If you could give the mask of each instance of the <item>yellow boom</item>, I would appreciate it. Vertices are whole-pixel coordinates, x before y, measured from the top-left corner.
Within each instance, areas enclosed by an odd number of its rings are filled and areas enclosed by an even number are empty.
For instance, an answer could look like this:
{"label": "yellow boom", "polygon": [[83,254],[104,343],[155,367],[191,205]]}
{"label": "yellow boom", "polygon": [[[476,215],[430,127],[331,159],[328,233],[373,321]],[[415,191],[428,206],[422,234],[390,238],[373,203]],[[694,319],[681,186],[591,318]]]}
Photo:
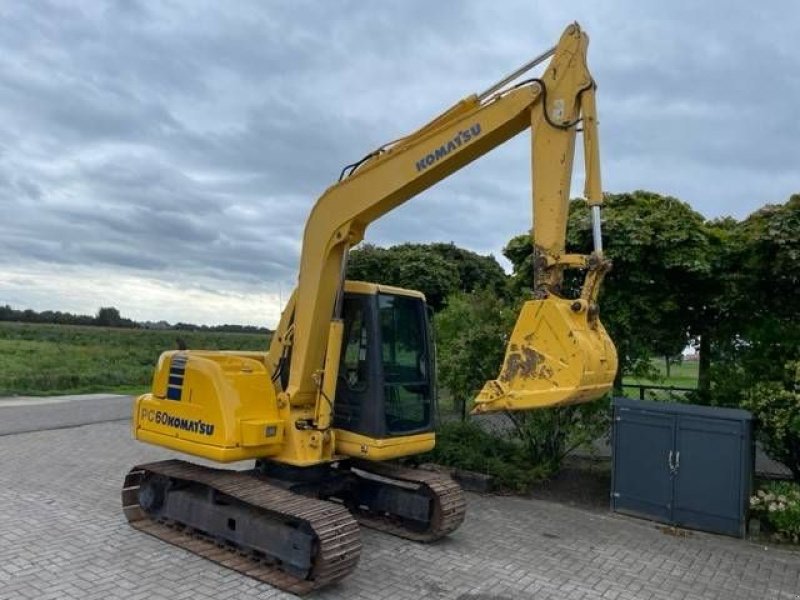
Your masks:
{"label": "yellow boom", "polygon": [[[500,91],[468,96],[416,132],[370,155],[346,178],[329,188],[318,200],[305,226],[298,287],[284,312],[267,360],[273,367],[291,344],[291,363],[288,387],[282,393],[283,400],[291,406],[315,406],[324,420],[330,412],[319,391],[327,382],[329,399],[337,376],[337,361],[324,361],[340,347],[342,337],[335,305],[341,293],[348,249],[362,240],[368,224],[524,130],[532,128],[533,238],[538,258],[537,299],[527,303],[512,334],[502,372],[497,380],[487,384],[477,399],[476,411],[511,410],[585,401],[599,397],[610,388],[617,367],[615,349],[597,316],[596,300],[600,281],[608,266],[599,247],[591,257],[567,255],[564,249],[576,128],[581,121],[584,132],[587,201],[595,208],[602,203],[594,82],[586,64],[588,36],[575,24],[568,26],[556,47],[538,59],[553,57],[543,77]],[[566,267],[579,267],[588,269],[583,295],[579,301],[564,300],[557,293]]]}
{"label": "yellow boom", "polygon": [[[152,393],[139,397],[133,423],[137,439],[222,461],[269,457],[280,463],[306,466],[333,461],[335,456],[355,451],[377,458],[404,455],[432,447],[434,433],[386,438],[363,435],[332,425],[343,345],[345,276],[348,250],[363,239],[368,224],[525,130],[532,130],[533,225],[532,234],[536,260],[534,299],[524,305],[508,343],[504,365],[497,379],[486,384],[476,399],[475,412],[518,410],[589,401],[609,391],[617,368],[616,351],[598,318],[597,297],[601,281],[610,264],[602,256],[599,211],[602,200],[594,82],[586,64],[588,37],[576,23],[567,27],[556,46],[482,93],[466,97],[414,133],[381,148],[344,170],[342,177],[319,198],[306,221],[298,284],[283,312],[268,353],[215,352],[164,353],[159,363]],[[576,133],[579,125],[584,132],[586,195],[595,219],[595,251],[589,256],[566,254],[565,239]],[[565,268],[586,269],[583,291],[579,299],[562,299],[560,291]],[[512,84],[521,74],[551,57],[543,76]],[[200,421],[216,424],[200,434]],[[179,400],[187,395],[189,402],[171,402],[170,392]]]}

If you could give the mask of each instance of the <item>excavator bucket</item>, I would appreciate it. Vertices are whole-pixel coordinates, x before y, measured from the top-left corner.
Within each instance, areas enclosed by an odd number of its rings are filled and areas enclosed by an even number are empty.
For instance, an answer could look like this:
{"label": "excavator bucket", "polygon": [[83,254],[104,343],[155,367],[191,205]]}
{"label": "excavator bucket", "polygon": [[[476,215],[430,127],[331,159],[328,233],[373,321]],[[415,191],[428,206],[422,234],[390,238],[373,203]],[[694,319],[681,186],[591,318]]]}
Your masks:
{"label": "excavator bucket", "polygon": [[570,300],[551,296],[542,300],[533,300],[525,303],[509,341],[502,369],[498,379],[487,382],[475,400],[473,414],[534,409],[587,402],[598,399],[611,389],[617,368],[617,357],[615,348],[602,324],[584,300]]}

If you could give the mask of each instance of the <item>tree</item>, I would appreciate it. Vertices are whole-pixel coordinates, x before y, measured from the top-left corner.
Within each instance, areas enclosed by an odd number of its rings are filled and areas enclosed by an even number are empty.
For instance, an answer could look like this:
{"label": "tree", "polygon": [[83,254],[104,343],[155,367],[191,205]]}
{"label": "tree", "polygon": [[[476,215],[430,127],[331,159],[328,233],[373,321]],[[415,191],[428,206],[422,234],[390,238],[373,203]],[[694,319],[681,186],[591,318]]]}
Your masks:
{"label": "tree", "polygon": [[122,320],[119,310],[114,307],[101,307],[98,311],[96,318],[96,322],[98,326],[115,327],[119,326]]}
{"label": "tree", "polygon": [[349,251],[347,267],[347,279],[366,281],[391,285],[398,285],[397,282],[390,283],[387,278],[395,275],[394,263],[393,258],[387,249],[369,243],[365,243],[358,247]]}
{"label": "tree", "polygon": [[495,294],[485,290],[469,294],[458,292],[448,298],[447,306],[435,317],[439,383],[451,392],[454,404],[464,411],[468,403],[488,380],[494,379],[498,374],[504,358],[506,341],[515,322],[516,313]]}
{"label": "tree", "polygon": [[419,246],[425,248],[445,259],[458,273],[458,289],[463,292],[473,292],[486,289],[504,295],[506,291],[508,277],[493,255],[484,256],[457,246],[452,243],[436,243]]}
{"label": "tree", "polygon": [[387,248],[366,244],[350,252],[347,273],[348,278],[419,290],[424,293],[429,304],[437,311],[443,307],[446,297],[457,291],[470,292],[486,288],[501,294],[505,290],[506,275],[493,257],[480,255],[458,247],[453,244],[436,243],[432,244],[402,244]]}
{"label": "tree", "polygon": [[12,321],[16,320],[16,313],[19,312],[12,309],[10,305],[4,305],[0,307],[0,321]]}
{"label": "tree", "polygon": [[428,303],[436,310],[440,310],[446,297],[458,288],[457,272],[444,258],[423,248],[409,245],[395,246],[391,248],[382,248],[367,244],[361,248],[350,252],[347,271],[348,278],[418,290],[425,294]]}
{"label": "tree", "polygon": [[727,252],[721,268],[726,274],[720,276],[720,284],[713,306],[717,313],[711,321],[708,352],[711,362],[706,385],[711,403],[723,405],[738,405],[746,392],[759,382],[773,382],[782,380],[784,366],[787,362],[800,360],[800,323],[797,318],[800,310],[800,196],[796,193],[783,205],[767,205],[727,231]]}
{"label": "tree", "polygon": [[695,401],[705,404],[714,403],[711,394],[711,360],[720,341],[726,337],[725,331],[731,329],[731,324],[741,319],[742,315],[734,318],[742,309],[740,299],[737,298],[740,287],[741,272],[736,268],[735,252],[739,223],[733,218],[727,217],[706,222],[705,228],[708,241],[708,251],[707,258],[710,268],[708,272],[702,274],[693,281],[695,295],[700,299],[689,313],[689,329],[692,341],[699,351],[698,380],[698,391]]}

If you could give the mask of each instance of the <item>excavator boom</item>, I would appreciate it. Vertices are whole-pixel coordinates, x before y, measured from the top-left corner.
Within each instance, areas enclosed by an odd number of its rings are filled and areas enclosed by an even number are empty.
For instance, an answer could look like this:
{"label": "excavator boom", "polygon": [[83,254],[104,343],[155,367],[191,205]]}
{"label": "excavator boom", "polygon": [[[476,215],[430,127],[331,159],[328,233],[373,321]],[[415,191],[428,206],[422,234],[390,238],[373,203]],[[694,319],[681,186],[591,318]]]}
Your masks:
{"label": "excavator boom", "polygon": [[[502,372],[496,381],[488,383],[477,399],[476,411],[517,410],[592,400],[604,394],[611,387],[616,369],[616,351],[597,317],[596,298],[602,276],[609,266],[599,246],[591,257],[565,254],[565,238],[577,124],[583,123],[586,166],[586,195],[593,208],[602,204],[594,82],[586,64],[588,37],[576,23],[566,29],[557,45],[480,95],[468,96],[414,133],[367,156],[364,160],[351,166],[349,175],[328,189],[317,201],[306,223],[298,286],[271,345],[268,363],[276,367],[292,345],[288,384],[281,394],[287,404],[298,407],[314,406],[319,419],[327,420],[331,405],[324,398],[330,398],[337,375],[338,362],[325,360],[325,356],[337,356],[342,343],[337,300],[342,294],[348,249],[362,240],[368,224],[526,129],[532,129],[533,238],[537,259],[536,304],[525,306],[512,336]],[[585,292],[579,301],[562,300],[559,295],[565,267],[587,268]],[[513,79],[551,55],[552,59],[543,77],[506,87]]]}

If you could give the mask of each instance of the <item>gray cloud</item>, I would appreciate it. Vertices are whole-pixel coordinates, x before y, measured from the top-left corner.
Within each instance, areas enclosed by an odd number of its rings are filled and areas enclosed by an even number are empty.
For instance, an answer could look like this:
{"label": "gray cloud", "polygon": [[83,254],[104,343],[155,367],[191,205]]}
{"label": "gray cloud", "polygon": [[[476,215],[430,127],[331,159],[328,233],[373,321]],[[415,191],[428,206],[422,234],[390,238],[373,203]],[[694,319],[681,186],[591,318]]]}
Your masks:
{"label": "gray cloud", "polygon": [[[590,63],[599,86],[605,189],[619,192],[643,187],[687,199],[700,213],[742,217],[765,202],[780,202],[798,189],[800,122],[794,113],[800,96],[800,62],[794,45],[800,10],[795,3],[577,3],[568,7],[524,2],[238,2],[235,5],[178,0],[166,4],[127,1],[80,4],[42,1],[9,5],[0,20],[0,302],[100,305],[96,285],[65,291],[62,277],[53,277],[49,294],[47,272],[74,271],[82,282],[96,275],[109,294],[140,319],[186,311],[183,320],[229,320],[214,307],[235,306],[241,320],[248,298],[259,294],[250,321],[276,318],[277,307],[263,304],[287,293],[297,273],[302,227],[315,198],[334,181],[343,165],[422,124],[466,94],[480,90],[556,40],[566,22],[577,19],[591,33]],[[452,241],[480,252],[498,253],[509,237],[530,227],[530,177],[527,135],[482,159],[379,221],[368,231],[368,239],[380,243]],[[114,296],[110,290],[142,285],[160,298],[150,311],[143,299]],[[580,166],[572,194],[580,193]]]}

